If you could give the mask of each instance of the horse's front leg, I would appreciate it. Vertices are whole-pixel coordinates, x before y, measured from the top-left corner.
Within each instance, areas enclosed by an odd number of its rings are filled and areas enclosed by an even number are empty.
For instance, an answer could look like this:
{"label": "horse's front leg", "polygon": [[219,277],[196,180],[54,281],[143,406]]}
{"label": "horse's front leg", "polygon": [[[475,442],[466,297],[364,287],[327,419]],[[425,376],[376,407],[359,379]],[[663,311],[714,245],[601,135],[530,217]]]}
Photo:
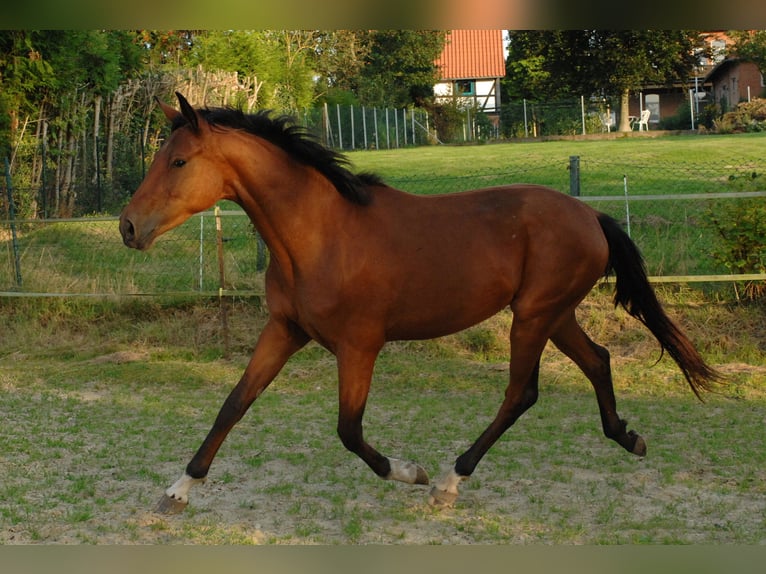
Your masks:
{"label": "horse's front leg", "polygon": [[396,480],[411,484],[429,484],[429,479],[425,470],[417,464],[386,457],[377,451],[364,440],[362,420],[370,387],[374,365],[379,349],[364,351],[354,348],[344,348],[336,353],[338,362],[339,382],[339,414],[337,432],[344,446],[363,460],[379,477],[389,480]]}
{"label": "horse's front leg", "polygon": [[215,455],[233,426],[241,419],[254,401],[273,380],[284,365],[288,358],[307,343],[309,338],[304,332],[292,323],[270,319],[260,336],[250,361],[242,377],[225,401],[212,427],[204,441],[189,463],[180,479],[167,489],[157,507],[158,511],[164,513],[179,513],[188,505],[188,491],[196,484],[204,482]]}

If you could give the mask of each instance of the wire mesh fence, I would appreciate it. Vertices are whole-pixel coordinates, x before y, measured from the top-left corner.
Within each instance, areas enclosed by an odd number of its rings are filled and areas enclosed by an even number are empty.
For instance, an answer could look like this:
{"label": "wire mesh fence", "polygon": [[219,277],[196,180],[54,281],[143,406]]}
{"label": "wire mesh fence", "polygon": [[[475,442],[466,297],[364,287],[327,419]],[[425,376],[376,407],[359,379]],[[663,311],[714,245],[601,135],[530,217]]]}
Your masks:
{"label": "wire mesh fence", "polygon": [[[140,252],[123,247],[116,217],[93,217],[73,219],[7,219],[0,221],[0,293],[6,296],[34,295],[103,296],[174,295],[262,295],[263,278],[270,254],[246,215],[235,204],[224,204],[219,211],[199,214],[163,236],[150,251]],[[749,163],[737,166],[695,165],[680,171],[675,163],[664,171],[662,165],[619,161],[598,163],[585,158],[570,158],[569,163],[560,160],[529,162],[524,173],[503,171],[485,172],[457,177],[440,176],[386,178],[389,185],[420,194],[445,193],[522,181],[543,184],[565,193],[579,193],[580,198],[623,222],[646,257],[649,274],[657,278],[682,276],[687,280],[718,280],[734,271],[714,256],[719,232],[710,224],[715,214],[736,205],[764,205],[766,193],[761,190],[739,191],[729,183],[738,178],[749,180],[764,169]],[[572,171],[575,159],[580,171],[576,189]],[[766,266],[766,253],[762,250],[754,256],[759,257],[761,270]],[[763,275],[746,276],[763,280]],[[221,227],[216,231],[216,217]]]}
{"label": "wire mesh fence", "polygon": [[[182,225],[166,233],[151,250],[140,252],[125,248],[120,237],[117,217],[97,217],[57,220],[17,220],[17,256],[10,241],[5,240],[11,222],[4,221],[0,231],[4,248],[0,268],[0,291],[19,294],[44,295],[200,295],[209,296],[219,294],[221,289],[230,293],[239,292],[244,295],[263,293],[263,276],[269,253],[242,210],[227,210],[217,213],[210,211],[195,215]],[[218,244],[223,246],[223,258],[219,258]],[[216,217],[220,220],[221,234],[217,232]]]}
{"label": "wire mesh fence", "polygon": [[300,119],[305,127],[323,140],[326,145],[338,150],[360,150],[395,149],[411,146],[426,145],[435,141],[435,133],[425,110],[412,108],[380,108],[338,104],[325,106],[304,111]]}

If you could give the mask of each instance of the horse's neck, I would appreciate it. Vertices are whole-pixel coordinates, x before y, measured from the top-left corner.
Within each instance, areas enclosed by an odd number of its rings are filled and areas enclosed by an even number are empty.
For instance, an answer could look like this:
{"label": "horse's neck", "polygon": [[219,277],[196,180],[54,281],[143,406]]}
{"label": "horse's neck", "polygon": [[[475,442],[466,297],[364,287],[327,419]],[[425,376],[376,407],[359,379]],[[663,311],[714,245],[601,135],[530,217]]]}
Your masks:
{"label": "horse's neck", "polygon": [[[273,162],[264,164],[256,158],[245,162],[237,169],[240,178],[237,187],[238,201],[266,243],[273,257],[293,267],[302,257],[311,258],[318,251],[323,249],[332,229],[338,225],[338,218],[345,201],[330,182],[313,169],[296,163],[278,153]],[[269,165],[265,171],[262,165]]]}

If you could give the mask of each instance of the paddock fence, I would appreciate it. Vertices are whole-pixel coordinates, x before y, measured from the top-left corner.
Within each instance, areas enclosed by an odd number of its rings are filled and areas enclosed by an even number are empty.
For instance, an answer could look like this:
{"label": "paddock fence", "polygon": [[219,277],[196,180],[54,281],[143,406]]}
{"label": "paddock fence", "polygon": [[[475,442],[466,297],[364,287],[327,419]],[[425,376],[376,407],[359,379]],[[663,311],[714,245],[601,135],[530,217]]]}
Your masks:
{"label": "paddock fence", "polygon": [[[234,204],[223,203],[216,210],[199,214],[160,238],[152,249],[142,253],[123,246],[116,217],[90,217],[71,219],[17,219],[7,208],[0,224],[0,297],[51,297],[262,296],[264,273],[269,257],[267,248],[245,214]],[[703,164],[679,171],[677,166],[629,164],[616,157],[613,164],[592,162],[583,157],[574,156],[562,159],[531,162],[524,171],[471,174],[459,177],[447,176],[386,178],[391,186],[422,194],[444,193],[521,181],[543,184],[571,194],[620,220],[643,252],[652,281],[681,283],[765,281],[765,273],[735,273],[716,257],[717,234],[710,222],[718,213],[732,213],[733,206],[764,206],[766,192],[751,187],[766,166]],[[766,252],[755,253],[764,269]]]}

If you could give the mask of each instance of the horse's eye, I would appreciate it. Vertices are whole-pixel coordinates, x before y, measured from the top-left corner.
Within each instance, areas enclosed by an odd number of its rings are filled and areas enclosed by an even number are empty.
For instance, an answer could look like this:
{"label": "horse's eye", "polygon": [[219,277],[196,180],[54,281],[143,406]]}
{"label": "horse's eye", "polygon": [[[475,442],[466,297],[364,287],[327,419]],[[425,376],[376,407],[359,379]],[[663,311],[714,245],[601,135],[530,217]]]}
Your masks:
{"label": "horse's eye", "polygon": [[175,159],[172,165],[175,167],[183,167],[186,163],[186,161],[182,159]]}

